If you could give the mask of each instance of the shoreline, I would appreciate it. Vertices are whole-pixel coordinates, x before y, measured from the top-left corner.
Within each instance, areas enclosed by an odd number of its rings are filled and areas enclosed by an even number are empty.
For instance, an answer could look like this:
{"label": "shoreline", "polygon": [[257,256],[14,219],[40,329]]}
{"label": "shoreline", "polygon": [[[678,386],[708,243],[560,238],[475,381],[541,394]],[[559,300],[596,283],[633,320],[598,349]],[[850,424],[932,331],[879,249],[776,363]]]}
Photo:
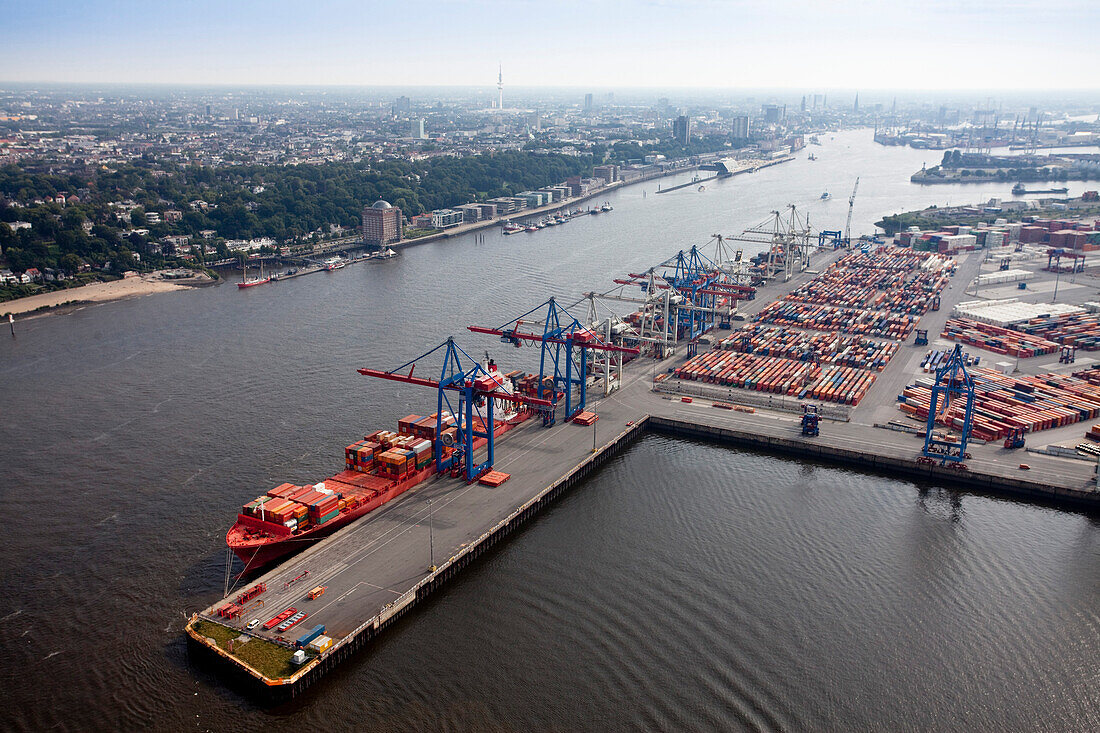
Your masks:
{"label": "shoreline", "polygon": [[78,287],[28,296],[0,303],[0,316],[6,318],[9,313],[21,319],[70,311],[77,307],[116,301],[135,297],[210,285],[217,282],[204,274],[183,280],[173,281],[161,279],[155,272],[108,282],[98,282]]}
{"label": "shoreline", "polygon": [[460,236],[469,233],[489,228],[502,226],[505,221],[512,220],[517,221],[565,209],[591,200],[605,194],[630,186],[699,169],[699,165],[687,165],[683,167],[648,175],[643,175],[631,180],[620,179],[589,193],[539,207],[517,211],[509,214],[475,222],[464,223],[436,233],[413,239],[406,239],[386,245],[397,252],[401,249]]}

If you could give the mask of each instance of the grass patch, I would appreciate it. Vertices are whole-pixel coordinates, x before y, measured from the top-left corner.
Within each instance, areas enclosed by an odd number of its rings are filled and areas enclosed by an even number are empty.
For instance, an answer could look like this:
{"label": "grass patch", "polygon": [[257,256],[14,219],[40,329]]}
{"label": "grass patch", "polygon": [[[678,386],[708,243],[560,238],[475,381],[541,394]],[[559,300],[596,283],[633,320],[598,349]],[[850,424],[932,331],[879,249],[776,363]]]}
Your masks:
{"label": "grass patch", "polygon": [[[292,650],[252,636],[250,641],[244,644],[235,643],[232,655],[257,670],[266,677],[273,679],[288,678],[302,667],[291,663]],[[229,652],[228,642],[240,636],[240,631],[215,623],[199,619],[193,627],[200,636],[213,638],[221,650]]]}
{"label": "grass patch", "polygon": [[435,234],[441,232],[441,229],[431,228],[408,228],[404,230],[403,237],[405,239],[414,239]]}

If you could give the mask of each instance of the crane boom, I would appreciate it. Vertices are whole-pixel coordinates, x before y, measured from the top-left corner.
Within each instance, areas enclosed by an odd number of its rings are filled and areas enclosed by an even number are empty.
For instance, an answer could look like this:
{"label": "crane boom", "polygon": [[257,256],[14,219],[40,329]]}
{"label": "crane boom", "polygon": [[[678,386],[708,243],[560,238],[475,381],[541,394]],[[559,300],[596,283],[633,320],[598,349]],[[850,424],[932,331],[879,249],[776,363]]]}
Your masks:
{"label": "crane boom", "polygon": [[849,200],[849,207],[845,231],[844,240],[846,245],[850,245],[850,230],[853,213],[853,209],[859,182],[859,178],[857,176],[853,190]]}

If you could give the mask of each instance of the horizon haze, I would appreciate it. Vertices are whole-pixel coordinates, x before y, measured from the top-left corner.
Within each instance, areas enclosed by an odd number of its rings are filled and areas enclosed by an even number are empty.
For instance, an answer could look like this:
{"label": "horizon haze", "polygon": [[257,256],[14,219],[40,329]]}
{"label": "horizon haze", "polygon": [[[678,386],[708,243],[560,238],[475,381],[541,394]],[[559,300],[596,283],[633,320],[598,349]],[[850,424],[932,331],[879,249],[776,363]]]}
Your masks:
{"label": "horizon haze", "polygon": [[348,86],[494,86],[499,64],[507,87],[679,88],[961,90],[1095,90],[1091,32],[1100,25],[1100,7],[1082,0],[911,3],[851,1],[828,5],[799,0],[768,3],[715,0],[651,0],[644,2],[559,2],[551,6],[500,0],[431,3],[417,16],[400,3],[333,1],[301,5],[283,0],[149,5],[119,0],[91,0],[78,6],[53,2],[7,5],[0,47],[0,82]]}

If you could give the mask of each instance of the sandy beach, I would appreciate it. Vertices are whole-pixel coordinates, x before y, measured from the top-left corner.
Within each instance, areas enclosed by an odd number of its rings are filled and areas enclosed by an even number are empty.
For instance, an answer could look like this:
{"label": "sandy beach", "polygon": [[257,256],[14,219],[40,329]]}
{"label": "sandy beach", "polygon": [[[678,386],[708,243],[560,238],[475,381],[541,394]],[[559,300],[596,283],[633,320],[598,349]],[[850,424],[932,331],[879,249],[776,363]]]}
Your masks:
{"label": "sandy beach", "polygon": [[11,313],[17,316],[34,311],[44,306],[52,308],[71,301],[88,302],[103,302],[138,296],[184,289],[195,283],[194,279],[183,282],[164,280],[156,273],[149,273],[110,282],[99,282],[75,288],[40,294],[6,302],[0,303],[0,315]]}

